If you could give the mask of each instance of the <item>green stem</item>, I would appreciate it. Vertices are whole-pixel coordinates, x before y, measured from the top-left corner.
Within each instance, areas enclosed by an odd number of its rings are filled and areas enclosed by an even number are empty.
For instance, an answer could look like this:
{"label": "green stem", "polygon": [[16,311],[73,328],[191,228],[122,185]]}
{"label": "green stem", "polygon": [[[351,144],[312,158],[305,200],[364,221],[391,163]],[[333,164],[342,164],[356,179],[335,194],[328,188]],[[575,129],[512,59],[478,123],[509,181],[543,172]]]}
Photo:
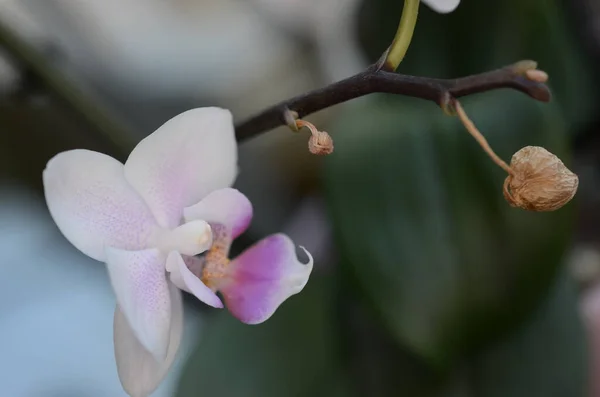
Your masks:
{"label": "green stem", "polygon": [[395,71],[403,59],[411,42],[417,19],[420,0],[405,0],[401,18],[396,35],[388,51],[382,68],[387,71]]}

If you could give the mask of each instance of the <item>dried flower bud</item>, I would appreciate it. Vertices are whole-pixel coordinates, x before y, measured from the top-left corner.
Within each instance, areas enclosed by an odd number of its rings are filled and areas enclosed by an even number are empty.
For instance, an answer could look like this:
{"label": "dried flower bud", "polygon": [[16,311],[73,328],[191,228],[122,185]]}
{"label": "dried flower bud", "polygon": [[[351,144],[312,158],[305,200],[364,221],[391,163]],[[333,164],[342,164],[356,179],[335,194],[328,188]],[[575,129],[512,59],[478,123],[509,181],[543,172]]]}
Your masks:
{"label": "dried flower bud", "polygon": [[529,146],[523,148],[513,155],[510,166],[512,174],[507,177],[504,183],[504,195],[507,201],[513,206],[532,211],[553,211],[562,207],[574,197],[578,187],[578,177],[566,167],[558,157],[541,147]]}
{"label": "dried flower bud", "polygon": [[[312,154],[319,155],[327,155],[332,153],[334,149],[333,143],[332,139],[328,133],[324,131],[319,131],[316,126],[309,122],[298,118],[295,122],[295,127],[298,129],[305,127],[309,129],[311,133],[311,136],[308,142],[308,146],[309,150]],[[297,116],[297,112],[296,115],[291,116]]]}
{"label": "dried flower bud", "polygon": [[333,141],[331,137],[327,132],[323,131],[319,131],[312,134],[309,140],[308,145],[309,150],[312,154],[319,155],[327,155],[332,153],[334,149]]}

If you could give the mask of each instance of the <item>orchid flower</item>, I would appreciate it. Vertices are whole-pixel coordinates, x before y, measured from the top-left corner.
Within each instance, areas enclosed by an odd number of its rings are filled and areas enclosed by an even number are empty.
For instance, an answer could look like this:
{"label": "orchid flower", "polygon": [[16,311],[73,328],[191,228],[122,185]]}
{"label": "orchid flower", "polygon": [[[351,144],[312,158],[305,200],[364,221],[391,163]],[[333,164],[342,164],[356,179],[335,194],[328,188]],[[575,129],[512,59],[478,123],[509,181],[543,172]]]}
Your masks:
{"label": "orchid flower", "polygon": [[459,6],[460,0],[423,0],[423,2],[436,12],[441,13],[449,13],[453,11]]}
{"label": "orchid flower", "polygon": [[[180,289],[189,292],[211,307],[222,308],[223,304],[216,292],[220,292],[230,312],[244,323],[255,324],[267,320],[282,302],[303,289],[312,270],[312,258],[305,249],[309,259],[306,265],[297,260],[295,247],[290,238],[282,234],[269,236],[230,261],[228,257],[230,244],[249,226],[253,214],[251,202],[241,193],[230,187],[237,175],[237,148],[231,114],[228,110],[200,107],[176,116],[138,144],[124,164],[104,154],[86,150],[73,150],[60,153],[49,161],[43,175],[45,195],[50,214],[65,237],[84,254],[106,264],[117,302],[114,319],[114,340],[116,361],[119,377],[126,392],[133,397],[147,396],[155,390],[172,364],[182,336],[183,309]],[[204,257],[195,257],[206,251]]]}

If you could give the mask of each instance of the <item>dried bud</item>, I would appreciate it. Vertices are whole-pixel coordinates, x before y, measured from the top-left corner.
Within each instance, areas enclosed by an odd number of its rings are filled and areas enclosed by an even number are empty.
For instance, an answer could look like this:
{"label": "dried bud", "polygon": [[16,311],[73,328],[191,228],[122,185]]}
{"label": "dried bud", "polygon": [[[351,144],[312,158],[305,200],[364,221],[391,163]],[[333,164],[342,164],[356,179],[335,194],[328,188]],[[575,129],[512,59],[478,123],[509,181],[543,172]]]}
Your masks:
{"label": "dried bud", "polygon": [[312,154],[319,155],[327,155],[332,153],[334,149],[333,141],[331,137],[327,132],[323,131],[319,131],[312,134],[309,140],[308,145],[309,150]]}
{"label": "dried bud", "polygon": [[304,120],[299,119],[295,121],[297,128],[301,128],[305,127],[310,130],[311,134],[308,144],[309,151],[313,154],[320,155],[327,155],[332,153],[334,148],[332,139],[327,132],[323,131],[319,131],[316,126],[309,122]]}
{"label": "dried bud", "polygon": [[578,187],[578,177],[568,169],[558,157],[541,147],[529,146],[523,148],[513,155],[510,166],[512,174],[507,177],[504,183],[504,195],[507,201],[513,206],[532,211],[553,211],[562,207],[574,197]]}

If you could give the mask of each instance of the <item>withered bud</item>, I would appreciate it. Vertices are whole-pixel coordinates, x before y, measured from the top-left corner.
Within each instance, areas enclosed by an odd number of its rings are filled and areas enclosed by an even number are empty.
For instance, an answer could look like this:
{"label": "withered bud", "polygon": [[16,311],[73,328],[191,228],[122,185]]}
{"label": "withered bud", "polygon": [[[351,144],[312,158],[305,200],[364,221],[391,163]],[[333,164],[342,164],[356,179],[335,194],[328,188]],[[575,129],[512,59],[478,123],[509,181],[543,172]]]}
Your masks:
{"label": "withered bud", "polygon": [[309,122],[304,120],[299,119],[295,121],[297,127],[300,128],[305,127],[309,129],[311,133],[311,136],[308,142],[308,146],[309,150],[312,154],[319,155],[327,155],[332,153],[334,149],[333,143],[332,139],[328,133],[324,131],[319,131],[316,126]]}
{"label": "withered bud", "polygon": [[557,210],[570,201],[576,193],[578,186],[578,177],[566,167],[559,158],[542,147],[532,146],[527,146],[515,153],[512,158],[510,166],[512,172],[506,179],[504,183],[504,195],[507,201],[514,207],[519,207],[526,210],[542,212]]}
{"label": "withered bud", "polygon": [[323,131],[319,131],[312,134],[309,140],[308,145],[309,150],[312,154],[319,155],[327,155],[332,153],[334,149],[333,140],[327,132]]}

